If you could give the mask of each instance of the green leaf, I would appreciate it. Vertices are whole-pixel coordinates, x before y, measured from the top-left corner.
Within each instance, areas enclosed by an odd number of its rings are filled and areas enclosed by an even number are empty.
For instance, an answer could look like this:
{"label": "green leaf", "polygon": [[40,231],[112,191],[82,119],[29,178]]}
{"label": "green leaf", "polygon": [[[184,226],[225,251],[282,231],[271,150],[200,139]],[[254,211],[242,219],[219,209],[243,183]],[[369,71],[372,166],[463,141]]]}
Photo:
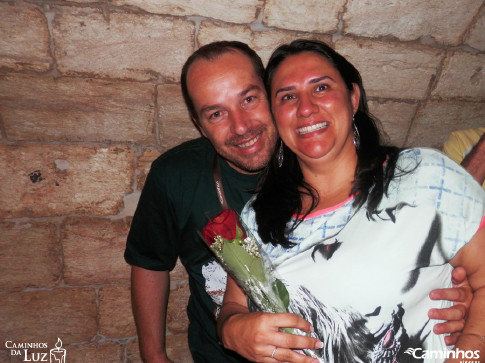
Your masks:
{"label": "green leaf", "polygon": [[282,281],[278,279],[275,279],[275,281],[273,285],[273,289],[276,295],[280,298],[283,303],[286,310],[288,310],[289,304],[289,294],[286,288],[286,287]]}
{"label": "green leaf", "polygon": [[222,254],[224,263],[236,279],[240,279],[243,281],[247,281],[251,276],[259,281],[264,282],[266,281],[263,263],[261,259],[248,254],[244,247],[234,243],[224,243]]}

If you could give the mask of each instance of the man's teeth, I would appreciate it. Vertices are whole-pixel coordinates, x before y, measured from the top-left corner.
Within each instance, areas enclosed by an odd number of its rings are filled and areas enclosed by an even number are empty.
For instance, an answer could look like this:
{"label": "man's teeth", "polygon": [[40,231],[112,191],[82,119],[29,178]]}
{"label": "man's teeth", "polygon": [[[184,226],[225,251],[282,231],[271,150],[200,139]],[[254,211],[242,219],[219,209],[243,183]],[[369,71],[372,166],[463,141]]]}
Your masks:
{"label": "man's teeth", "polygon": [[237,145],[237,147],[241,148],[245,148],[249,147],[253,145],[258,141],[261,136],[261,134],[260,134],[255,137],[247,142],[246,143]]}
{"label": "man's teeth", "polygon": [[328,126],[328,122],[321,122],[323,123],[318,123],[314,125],[298,128],[297,131],[299,135],[302,135],[322,129]]}

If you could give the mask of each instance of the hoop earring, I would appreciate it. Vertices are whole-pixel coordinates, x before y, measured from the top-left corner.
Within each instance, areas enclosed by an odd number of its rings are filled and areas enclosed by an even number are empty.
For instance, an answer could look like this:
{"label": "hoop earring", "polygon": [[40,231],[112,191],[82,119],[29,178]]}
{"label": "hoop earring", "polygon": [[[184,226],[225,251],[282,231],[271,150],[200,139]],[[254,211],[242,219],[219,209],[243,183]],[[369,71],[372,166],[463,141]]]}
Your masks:
{"label": "hoop earring", "polygon": [[283,143],[284,142],[280,141],[280,146],[278,151],[277,160],[278,166],[280,169],[283,163],[284,157],[284,152]]}
{"label": "hoop earring", "polygon": [[353,141],[354,145],[357,150],[360,148],[360,135],[357,127],[355,122],[354,115],[352,119],[353,131]]}

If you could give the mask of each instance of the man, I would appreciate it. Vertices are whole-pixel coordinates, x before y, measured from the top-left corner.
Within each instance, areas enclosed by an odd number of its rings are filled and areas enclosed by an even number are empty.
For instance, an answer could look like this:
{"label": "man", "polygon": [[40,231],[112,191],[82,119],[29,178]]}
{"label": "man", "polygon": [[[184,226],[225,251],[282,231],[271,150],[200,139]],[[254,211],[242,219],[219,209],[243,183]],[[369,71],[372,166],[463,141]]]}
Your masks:
{"label": "man", "polygon": [[[169,273],[179,256],[188,273],[191,296],[187,308],[189,320],[189,346],[195,362],[240,362],[245,360],[220,346],[216,335],[215,316],[217,303],[222,303],[226,276],[198,235],[206,223],[208,213],[220,210],[227,200],[229,207],[239,212],[250,197],[262,170],[268,162],[276,144],[277,136],[263,84],[264,67],[258,55],[246,45],[238,42],[216,42],[202,47],[189,58],[183,68],[181,80],[183,94],[191,117],[204,137],[184,143],[168,151],[154,161],[142,192],[129,234],[125,256],[126,261],[132,265],[132,300],[142,359],[147,362],[171,362],[165,352],[165,319],[169,290]],[[435,312],[434,318],[444,317]],[[438,298],[446,296],[441,292]]]}
{"label": "man", "polygon": [[245,44],[235,43],[216,43],[202,49],[188,59],[182,73],[183,92],[191,117],[205,137],[185,143],[167,152],[154,162],[144,187],[129,235],[125,258],[132,266],[132,285],[133,305],[139,337],[142,357],[149,362],[168,362],[163,344],[165,330],[165,314],[169,289],[169,273],[179,256],[189,275],[191,296],[187,310],[190,322],[189,331],[189,345],[195,362],[234,362],[239,361],[234,354],[224,350],[216,337],[214,314],[214,303],[205,291],[206,286],[221,303],[225,284],[225,274],[197,234],[207,222],[204,214],[221,209],[213,176],[213,165],[217,150],[223,190],[229,206],[239,212],[251,195],[259,176],[258,172],[266,165],[274,149],[277,137],[262,80],[264,67],[258,55]]}

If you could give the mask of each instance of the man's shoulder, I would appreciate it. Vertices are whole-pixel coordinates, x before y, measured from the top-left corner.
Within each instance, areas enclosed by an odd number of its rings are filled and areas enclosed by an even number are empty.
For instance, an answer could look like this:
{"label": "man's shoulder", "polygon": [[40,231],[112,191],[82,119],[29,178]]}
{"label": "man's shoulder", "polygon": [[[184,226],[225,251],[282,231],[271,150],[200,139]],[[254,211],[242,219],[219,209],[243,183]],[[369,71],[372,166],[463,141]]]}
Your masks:
{"label": "man's shoulder", "polygon": [[155,159],[152,164],[152,168],[170,168],[174,167],[178,169],[182,166],[186,167],[192,165],[200,166],[202,164],[207,160],[212,159],[207,157],[214,154],[214,149],[208,140],[203,137],[187,141],[168,150]]}

